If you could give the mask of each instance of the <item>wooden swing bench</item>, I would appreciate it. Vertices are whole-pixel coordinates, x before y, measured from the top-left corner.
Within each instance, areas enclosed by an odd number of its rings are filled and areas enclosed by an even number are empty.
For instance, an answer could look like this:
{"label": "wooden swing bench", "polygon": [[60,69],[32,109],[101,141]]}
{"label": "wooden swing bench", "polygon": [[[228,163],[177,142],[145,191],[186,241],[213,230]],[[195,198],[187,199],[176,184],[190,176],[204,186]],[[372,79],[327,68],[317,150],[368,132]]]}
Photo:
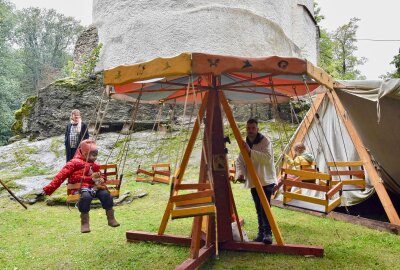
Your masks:
{"label": "wooden swing bench", "polygon": [[171,195],[170,202],[173,203],[173,208],[171,212],[171,219],[185,218],[190,217],[209,215],[215,215],[216,211],[215,202],[215,195],[209,183],[198,183],[194,184],[178,184],[173,187],[174,191],[185,190],[197,190],[191,193],[179,195]]}
{"label": "wooden swing bench", "polygon": [[136,181],[139,182],[157,182],[167,184],[171,183],[170,182],[171,169],[169,163],[156,163],[151,166],[151,172],[150,170],[146,170],[141,168],[140,164],[136,172],[137,176]]}
{"label": "wooden swing bench", "polygon": [[[291,200],[296,200],[310,204],[324,207],[322,212],[328,213],[339,205],[340,205],[341,201],[340,193],[342,188],[342,181],[334,184],[331,178],[331,175],[314,171],[286,169],[282,169],[284,176],[283,181],[282,179],[284,193],[283,194],[283,202],[286,206]],[[303,189],[322,192],[323,196],[319,198],[302,194]],[[332,198],[338,193],[340,195],[336,198]],[[297,188],[296,190],[292,191],[293,188]]]}
{"label": "wooden swing bench", "polygon": [[[100,165],[100,169],[101,177],[105,180],[105,184],[110,193],[113,198],[119,198],[120,194],[120,188],[122,180],[123,179],[118,179],[118,171],[117,164],[102,164],[104,165]],[[77,183],[73,184],[67,184],[67,197],[66,202],[70,203],[79,201],[80,195],[81,194],[72,194],[72,191],[75,191],[80,189],[81,187],[81,183]]]}
{"label": "wooden swing bench", "polygon": [[[362,161],[340,161],[336,162],[327,162],[328,170],[329,174],[335,179],[332,179],[332,184],[336,184],[342,181],[343,187],[343,191],[358,190],[365,190],[365,176],[364,169],[363,165],[364,165]],[[346,190],[345,188],[346,185]]]}

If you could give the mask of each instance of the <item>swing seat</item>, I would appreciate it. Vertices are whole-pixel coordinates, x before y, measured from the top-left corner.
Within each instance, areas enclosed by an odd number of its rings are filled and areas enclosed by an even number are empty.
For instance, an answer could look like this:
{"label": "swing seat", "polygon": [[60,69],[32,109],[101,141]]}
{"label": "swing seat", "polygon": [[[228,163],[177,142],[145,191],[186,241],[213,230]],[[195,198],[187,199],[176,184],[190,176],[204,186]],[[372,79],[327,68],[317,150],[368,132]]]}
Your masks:
{"label": "swing seat", "polygon": [[198,189],[198,191],[196,192],[180,195],[171,196],[170,201],[174,204],[174,208],[171,212],[171,218],[174,219],[190,217],[198,216],[211,215],[215,215],[216,209],[214,201],[214,191],[210,189],[210,184],[179,184],[175,186],[175,190],[181,190]]}
{"label": "swing seat", "polygon": [[[166,184],[170,184],[170,178],[171,172],[169,163],[156,163],[158,164],[153,164],[152,167],[151,171],[147,170],[141,168],[140,164],[136,172],[137,175],[136,180],[138,182],[158,182]],[[139,176],[139,174],[145,175],[143,176]]]}
{"label": "swing seat", "polygon": [[104,165],[100,165],[100,170],[102,178],[105,180],[105,184],[110,192],[113,198],[119,198],[120,194],[120,188],[122,180],[122,178],[118,179],[118,171],[117,164],[102,164]]}
{"label": "swing seat", "polygon": [[[105,184],[110,193],[113,198],[119,198],[120,194],[120,188],[122,180],[118,180],[118,172],[117,165],[115,164],[103,164],[105,165],[100,165],[100,169],[101,177],[105,180]],[[80,194],[75,194],[71,192],[81,189],[81,183],[75,183],[73,184],[67,184],[67,197],[66,202],[71,203],[76,202],[80,199]]]}
{"label": "swing seat", "polygon": [[343,191],[358,190],[365,190],[365,176],[364,169],[363,165],[364,165],[362,161],[341,161],[337,162],[327,162],[328,170],[329,173],[332,177],[332,183],[335,184],[342,181],[343,187]]}
{"label": "swing seat", "polygon": [[[138,182],[153,181],[154,173],[153,171],[149,171],[141,168],[141,165],[139,165],[137,170],[136,172],[137,176],[135,180]],[[139,174],[145,175],[143,176],[139,176]]]}
{"label": "swing seat", "polygon": [[171,173],[170,164],[168,163],[158,163],[152,165],[152,169],[154,174],[153,179],[154,182],[159,182],[167,184],[171,183],[170,182],[170,177]]}
{"label": "swing seat", "polygon": [[[326,213],[328,213],[335,208],[341,203],[341,197],[333,198],[336,194],[341,193],[342,186],[341,182],[334,184],[332,182],[331,175],[323,173],[310,171],[286,169],[282,169],[284,174],[283,185],[283,202],[286,206],[290,201],[295,200],[307,203],[305,204],[311,205],[310,210],[319,211]],[[303,189],[318,191],[324,195],[321,197],[315,197],[302,194]],[[298,188],[293,192],[292,188]],[[291,179],[287,177],[291,175]],[[318,209],[322,206],[322,210]],[[291,204],[293,206],[297,205]]]}

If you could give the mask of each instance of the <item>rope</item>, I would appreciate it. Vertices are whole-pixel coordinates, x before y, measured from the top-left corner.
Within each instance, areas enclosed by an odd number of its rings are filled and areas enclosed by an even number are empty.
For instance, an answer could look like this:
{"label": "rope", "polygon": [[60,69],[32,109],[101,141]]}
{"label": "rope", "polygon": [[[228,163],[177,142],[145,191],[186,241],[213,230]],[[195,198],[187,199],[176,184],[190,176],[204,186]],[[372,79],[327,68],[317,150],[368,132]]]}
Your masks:
{"label": "rope", "polygon": [[[180,129],[179,134],[181,134],[183,130],[185,117],[186,115],[187,103],[189,92],[189,91],[191,84],[192,74],[189,78],[188,76],[188,84],[186,90],[185,100],[183,113],[182,118],[181,126]],[[177,155],[175,161],[174,170],[176,170],[178,161],[180,155]],[[182,144],[182,150],[183,152],[184,145],[183,141]]]}
{"label": "rope", "polygon": [[[330,147],[321,123],[319,119],[319,116],[316,109],[314,104],[312,101],[312,99],[308,85],[306,81],[305,75],[303,75],[303,81],[306,88],[307,93],[311,103],[316,115],[316,122],[319,126],[321,130],[322,134],[324,138],[330,154],[335,165],[336,170],[338,170],[337,167],[335,159],[333,155],[333,153]],[[326,154],[325,156],[324,148],[321,143],[321,147],[323,155],[325,159],[325,161],[327,161]],[[342,181],[340,175],[338,175],[340,183]]]}
{"label": "rope", "polygon": [[[315,159],[317,158],[316,151],[314,151],[314,148],[312,143],[311,142],[310,136],[308,132],[306,133],[306,137],[308,141],[311,148],[311,150]],[[292,87],[295,93],[297,101],[300,103],[300,98],[299,100],[298,94],[296,88],[296,86],[294,86]],[[300,124],[300,122],[294,110],[294,112],[295,118],[297,122],[297,124]],[[311,127],[311,123],[309,123],[309,127]],[[308,117],[306,117],[304,118],[308,120]]]}
{"label": "rope", "polygon": [[123,173],[125,168],[127,157],[133,132],[133,130],[137,115],[141,98],[142,97],[143,89],[143,84],[142,87],[139,93],[139,95],[136,101],[134,110],[131,117],[132,121],[131,125],[128,132],[128,138],[125,142],[123,148],[122,148],[125,154],[121,161],[122,163],[121,178],[123,175]]}
{"label": "rope", "polygon": [[335,100],[334,96],[332,94],[332,98],[336,112],[336,116],[338,123],[341,136],[341,138],[343,143],[344,151],[345,149],[346,160],[349,161],[349,157],[348,156],[346,147],[343,134],[342,129],[342,125],[341,125],[338,113],[339,113],[338,107]]}

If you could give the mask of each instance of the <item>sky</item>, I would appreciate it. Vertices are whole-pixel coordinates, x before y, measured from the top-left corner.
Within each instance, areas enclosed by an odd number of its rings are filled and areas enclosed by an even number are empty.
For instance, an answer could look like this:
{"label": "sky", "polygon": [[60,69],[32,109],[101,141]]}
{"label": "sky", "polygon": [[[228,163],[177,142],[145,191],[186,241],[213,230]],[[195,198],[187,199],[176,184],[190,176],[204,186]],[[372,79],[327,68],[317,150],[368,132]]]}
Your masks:
{"label": "sky", "polygon": [[[377,1],[355,0],[316,0],[321,8],[321,14],[325,16],[325,20],[320,23],[320,27],[327,29],[329,33],[342,25],[349,22],[351,18],[355,17],[361,19],[358,24],[359,26],[357,34],[357,39],[394,40],[398,40],[389,42],[381,41],[358,40],[357,44],[358,48],[357,56],[361,57],[365,57],[369,60],[362,66],[358,67],[362,74],[369,79],[378,79],[379,76],[395,69],[394,65],[389,64],[395,55],[399,53],[400,47],[400,32],[398,19],[400,7],[400,0],[383,0]],[[52,8],[65,15],[74,17],[84,25],[90,25],[92,20],[92,0],[9,0],[16,5],[17,9],[25,8],[30,6],[42,8]]]}

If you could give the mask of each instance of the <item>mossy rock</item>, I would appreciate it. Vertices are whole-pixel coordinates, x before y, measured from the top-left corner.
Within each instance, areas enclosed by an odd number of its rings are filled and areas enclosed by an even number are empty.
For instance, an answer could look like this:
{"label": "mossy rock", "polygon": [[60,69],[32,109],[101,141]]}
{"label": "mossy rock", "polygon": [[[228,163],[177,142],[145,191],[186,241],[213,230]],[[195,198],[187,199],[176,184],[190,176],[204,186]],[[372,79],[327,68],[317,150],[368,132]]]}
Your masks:
{"label": "mossy rock", "polygon": [[14,123],[13,123],[11,128],[14,134],[18,135],[19,134],[23,134],[23,124],[24,118],[30,117],[29,116],[31,111],[34,107],[37,101],[37,96],[31,96],[26,99],[26,100],[22,105],[20,109],[17,110],[14,114]]}

